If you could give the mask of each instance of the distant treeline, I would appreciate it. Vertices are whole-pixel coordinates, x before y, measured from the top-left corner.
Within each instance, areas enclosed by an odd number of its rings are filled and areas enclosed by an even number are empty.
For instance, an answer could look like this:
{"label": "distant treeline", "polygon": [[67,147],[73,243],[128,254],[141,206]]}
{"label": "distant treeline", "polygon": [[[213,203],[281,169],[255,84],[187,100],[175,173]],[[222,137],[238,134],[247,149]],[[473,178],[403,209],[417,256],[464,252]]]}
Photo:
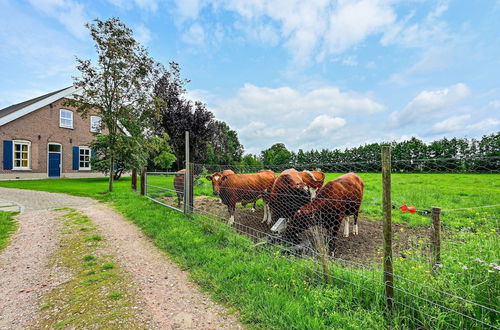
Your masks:
{"label": "distant treeline", "polygon": [[296,152],[287,150],[283,143],[278,143],[260,153],[261,155],[244,155],[240,162],[234,162],[239,165],[240,172],[246,169],[264,168],[273,169],[279,171],[285,168],[293,167],[299,170],[308,169],[319,169],[329,172],[346,172],[350,171],[363,172],[380,172],[381,145],[392,145],[392,169],[396,172],[467,172],[500,173],[500,132],[489,135],[485,135],[480,139],[454,138],[450,139],[444,138],[427,144],[416,138],[401,142],[375,143],[343,150],[336,149],[332,150],[327,149],[304,151],[300,149]]}

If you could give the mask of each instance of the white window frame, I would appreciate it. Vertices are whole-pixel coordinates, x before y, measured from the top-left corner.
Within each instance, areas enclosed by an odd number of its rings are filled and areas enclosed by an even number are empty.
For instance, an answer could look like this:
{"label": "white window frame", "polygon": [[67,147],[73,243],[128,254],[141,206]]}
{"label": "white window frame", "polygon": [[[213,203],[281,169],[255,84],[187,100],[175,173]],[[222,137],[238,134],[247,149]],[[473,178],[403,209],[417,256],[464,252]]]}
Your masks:
{"label": "white window frame", "polygon": [[[12,160],[13,161],[12,168],[14,170],[31,170],[31,142],[26,140],[14,140],[12,141],[13,145],[12,150],[13,151]],[[21,145],[26,145],[28,146],[27,151],[27,165],[26,167],[22,166],[16,166],[16,159],[15,155],[16,151],[16,144]],[[20,159],[21,163],[22,161],[22,156]],[[23,151],[20,152],[23,153]]]}
{"label": "white window frame", "polygon": [[[74,127],[74,117],[73,112],[72,110],[64,109],[60,109],[59,126],[62,128],[66,128],[73,129]],[[66,112],[71,114],[71,119],[65,118],[62,117],[63,112]],[[71,120],[71,125],[67,125],[63,124],[63,119],[66,120]]]}
{"label": "white window frame", "polygon": [[[90,171],[91,169],[91,148],[90,148],[86,146],[80,146],[79,149],[78,163],[78,167],[80,171]],[[82,155],[82,150],[88,150],[88,162],[88,167],[82,167],[80,158]],[[84,160],[83,163],[87,162],[87,161]],[[86,156],[84,155],[83,155],[84,157]]]}
{"label": "white window frame", "polygon": [[[102,121],[101,117],[97,116],[90,116],[90,132],[97,133],[101,133],[101,127]],[[94,127],[93,125],[93,121],[96,117],[97,118],[99,123],[98,127]]]}

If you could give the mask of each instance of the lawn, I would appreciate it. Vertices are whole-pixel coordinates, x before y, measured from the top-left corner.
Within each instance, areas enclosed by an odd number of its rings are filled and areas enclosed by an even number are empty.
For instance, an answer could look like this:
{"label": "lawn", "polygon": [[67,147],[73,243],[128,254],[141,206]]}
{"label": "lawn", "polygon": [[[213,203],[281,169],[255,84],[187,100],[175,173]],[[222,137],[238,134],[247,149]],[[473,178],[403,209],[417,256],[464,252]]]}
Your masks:
{"label": "lawn", "polygon": [[[500,321],[494,312],[486,312],[477,306],[430,289],[435,288],[477,302],[495,309],[499,308],[499,272],[495,267],[499,262],[500,245],[494,224],[464,217],[449,223],[452,229],[442,245],[442,267],[437,275],[432,275],[429,261],[416,250],[406,251],[407,258],[395,258],[396,290],[396,308],[391,318],[386,318],[380,267],[368,268],[347,268],[337,263],[329,263],[328,281],[324,280],[319,266],[313,261],[288,256],[278,247],[256,246],[247,238],[238,234],[220,221],[196,215],[189,218],[130,192],[130,180],[126,178],[116,183],[114,194],[103,194],[107,186],[105,179],[72,179],[0,182],[0,186],[52,191],[92,197],[109,202],[148,235],[156,245],[184,268],[189,270],[192,278],[217,300],[237,311],[241,320],[250,327],[265,329],[388,328],[416,327],[433,328],[477,328],[477,324],[465,317],[449,311],[453,310],[500,327]],[[433,196],[439,175],[416,175],[398,174],[393,176],[394,200],[400,203],[414,204],[419,208],[427,208],[439,200],[443,208],[485,205],[479,203],[498,204],[498,175],[442,175],[436,200]],[[379,174],[361,174],[366,185],[364,213],[377,218],[375,207],[367,206],[380,201]],[[418,224],[412,217],[423,217],[414,215],[399,215],[395,212],[396,220]],[[210,186],[206,183],[197,186],[196,194],[210,193]],[[498,213],[488,210],[492,217],[498,217]],[[446,196],[447,192],[459,192],[453,196]],[[475,227],[470,229],[467,220]],[[476,196],[481,192],[486,196]]]}
{"label": "lawn", "polygon": [[0,251],[1,251],[7,246],[10,235],[16,230],[17,226],[16,221],[15,223],[14,216],[18,213],[16,212],[12,212],[0,211]]}

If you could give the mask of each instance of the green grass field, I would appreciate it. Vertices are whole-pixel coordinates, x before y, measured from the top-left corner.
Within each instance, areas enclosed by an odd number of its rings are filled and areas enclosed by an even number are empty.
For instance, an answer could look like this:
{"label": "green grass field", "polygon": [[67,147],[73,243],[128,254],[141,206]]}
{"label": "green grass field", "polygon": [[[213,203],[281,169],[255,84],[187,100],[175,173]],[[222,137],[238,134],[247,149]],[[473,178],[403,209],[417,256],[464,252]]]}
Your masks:
{"label": "green grass field", "polygon": [[[442,221],[444,225],[455,228],[471,227],[476,229],[497,228],[500,217],[500,207],[482,208],[475,208],[479,206],[500,205],[500,174],[392,174],[392,190],[393,205],[398,207],[404,204],[416,206],[418,210],[429,210],[434,206],[440,207],[443,211]],[[365,184],[363,202],[361,212],[365,215],[376,220],[381,218],[381,198],[382,194],[381,173],[359,173]],[[429,225],[430,218],[416,214],[404,213],[394,210],[394,221],[412,226]],[[148,177],[148,184],[173,189],[173,176],[154,175]],[[212,196],[212,184],[203,177],[197,181],[194,192],[195,196],[203,195]],[[174,193],[165,192],[159,189],[150,188],[151,192],[160,195],[174,196]],[[327,173],[325,182],[332,180],[341,175],[341,173]],[[472,208],[467,210],[453,210],[462,208]]]}
{"label": "green grass field", "polygon": [[[379,265],[374,265],[375,269],[348,268],[336,263],[329,263],[330,284],[325,283],[319,266],[311,261],[284,255],[279,248],[267,246],[254,247],[252,242],[220,221],[196,215],[187,220],[185,216],[130,192],[130,180],[126,178],[116,183],[114,194],[104,194],[107,184],[106,179],[71,179],[0,182],[2,186],[59,192],[92,197],[109,202],[153,239],[154,243],[184,268],[189,270],[192,278],[217,300],[239,312],[240,319],[251,328],[269,329],[386,328],[422,328],[445,329],[452,327],[465,328],[480,328],[478,324],[465,317],[436,306],[438,304],[499,327],[500,323],[497,313],[484,311],[476,306],[427,288],[432,287],[499,310],[499,272],[495,267],[499,262],[500,242],[497,231],[498,208],[455,212],[460,216],[451,217],[452,211],[443,212],[443,221],[449,228],[442,247],[442,267],[437,275],[432,274],[428,259],[418,249],[406,251],[407,258],[395,258],[396,287],[396,308],[392,316],[387,318],[384,307],[382,279]],[[499,204],[499,175],[431,174],[394,174],[393,179],[394,202],[412,204],[422,209],[435,205],[444,209]],[[361,174],[365,184],[365,197],[364,214],[376,220],[380,214],[377,204],[380,200],[380,174]],[[428,217],[404,214],[395,210],[395,220],[413,225],[428,224]],[[207,183],[197,186],[195,194],[211,194],[211,186]],[[149,184],[162,184],[168,179],[157,177]]]}

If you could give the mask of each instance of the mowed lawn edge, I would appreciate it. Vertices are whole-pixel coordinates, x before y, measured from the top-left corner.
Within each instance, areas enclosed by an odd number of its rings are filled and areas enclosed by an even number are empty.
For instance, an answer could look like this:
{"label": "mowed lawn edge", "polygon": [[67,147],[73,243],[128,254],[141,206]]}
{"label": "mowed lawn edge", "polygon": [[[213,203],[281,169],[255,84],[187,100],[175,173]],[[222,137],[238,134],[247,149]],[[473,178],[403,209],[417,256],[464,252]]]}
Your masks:
{"label": "mowed lawn edge", "polygon": [[17,212],[3,211],[0,210],[0,252],[5,248],[6,248],[9,243],[12,236],[16,231],[18,227],[17,222],[14,217],[19,213]]}

